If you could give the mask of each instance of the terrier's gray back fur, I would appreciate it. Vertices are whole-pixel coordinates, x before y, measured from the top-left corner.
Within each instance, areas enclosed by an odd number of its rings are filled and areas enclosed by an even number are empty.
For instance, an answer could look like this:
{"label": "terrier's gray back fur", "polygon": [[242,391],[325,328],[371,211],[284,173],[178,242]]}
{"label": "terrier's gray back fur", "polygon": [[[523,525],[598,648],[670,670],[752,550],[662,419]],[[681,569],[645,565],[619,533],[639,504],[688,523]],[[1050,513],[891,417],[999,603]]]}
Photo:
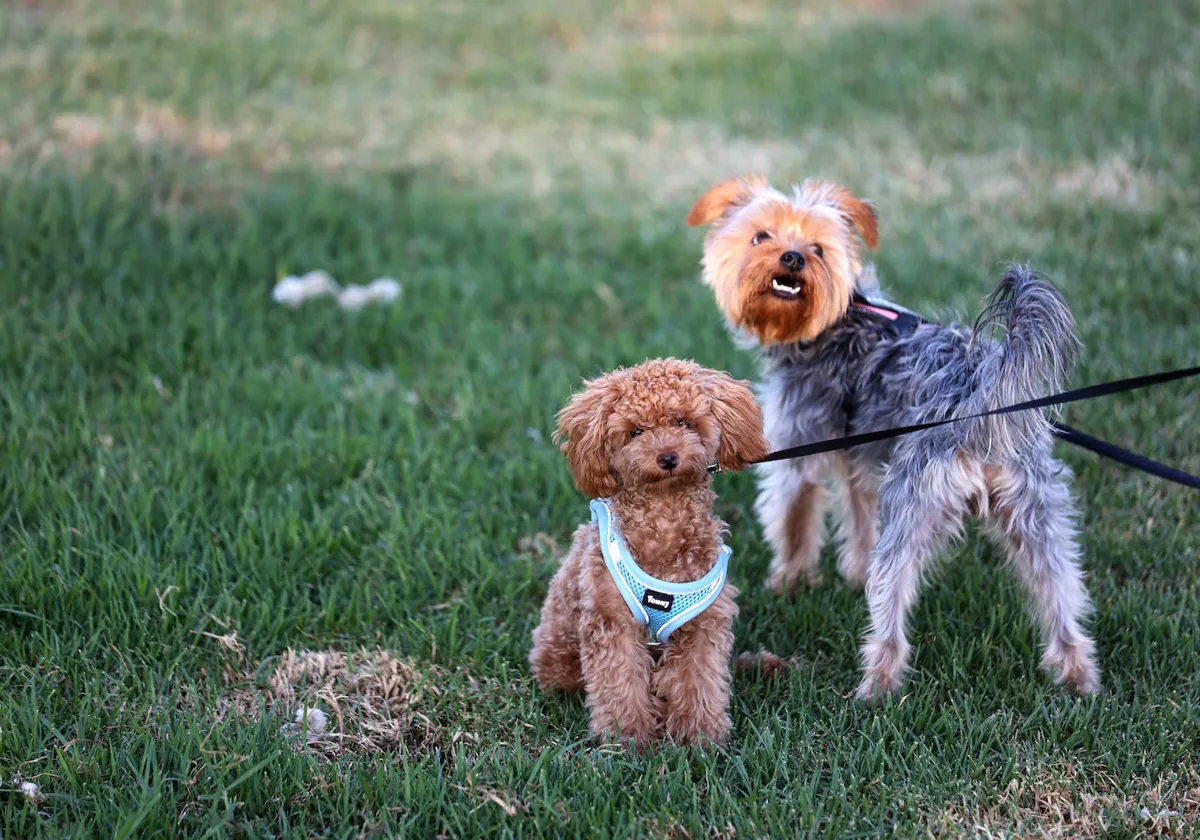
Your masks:
{"label": "terrier's gray back fur", "polygon": [[[979,516],[984,532],[1002,546],[1029,590],[1044,642],[1043,665],[1082,695],[1095,692],[1100,684],[1093,644],[1081,625],[1091,606],[1083,582],[1069,469],[1053,458],[1051,428],[1039,410],[964,421],[849,450],[843,460],[832,454],[761,465],[756,511],[774,551],[769,583],[782,592],[801,577],[816,582],[826,506],[820,484],[831,478],[840,495],[838,569],[850,584],[865,583],[871,626],[862,646],[863,678],[855,695],[866,700],[898,689],[910,655],[905,626],[926,564],[946,541],[960,534],[965,515]],[[812,342],[771,347],[764,352],[765,377],[761,393],[768,440],[777,449],[830,438],[976,413],[1041,396],[1061,386],[1077,349],[1073,320],[1059,292],[1025,267],[1011,267],[974,329],[928,323],[907,334],[879,315],[854,306],[840,322]],[[989,334],[1001,326],[1008,330],[999,340]]]}
{"label": "terrier's gray back fur", "polygon": [[[973,413],[1045,395],[1060,388],[1073,363],[1077,347],[1073,318],[1064,300],[1054,287],[1025,267],[1012,266],[992,296],[989,305],[973,330],[954,324],[925,324],[907,335],[898,334],[887,320],[853,306],[841,321],[812,342],[772,346],[764,352],[765,381],[760,396],[773,410],[772,446],[780,447]],[[960,423],[920,432],[922,446],[949,453],[964,450],[984,461],[1004,459],[1049,442],[1051,430],[1041,411],[1032,411]],[[860,447],[851,455],[855,461],[880,463],[890,458],[892,440]],[[1001,341],[986,334],[996,327],[1008,328]]]}

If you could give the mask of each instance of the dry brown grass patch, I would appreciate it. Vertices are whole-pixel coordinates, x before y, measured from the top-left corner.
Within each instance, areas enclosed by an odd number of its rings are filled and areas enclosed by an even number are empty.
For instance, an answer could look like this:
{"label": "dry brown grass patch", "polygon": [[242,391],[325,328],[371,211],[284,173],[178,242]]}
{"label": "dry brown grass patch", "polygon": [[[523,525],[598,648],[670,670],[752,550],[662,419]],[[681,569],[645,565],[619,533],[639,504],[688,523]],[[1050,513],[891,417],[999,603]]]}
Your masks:
{"label": "dry brown grass patch", "polygon": [[117,98],[105,113],[83,113],[75,112],[59,114],[50,120],[48,137],[41,150],[42,155],[61,153],[69,157],[88,154],[101,144],[126,141],[140,147],[167,145],[183,149],[200,157],[216,157],[228,151],[237,138],[233,130],[199,119],[187,117],[169,105],[143,100],[133,101]]}
{"label": "dry brown grass patch", "polygon": [[532,556],[542,559],[556,559],[562,556],[563,550],[552,536],[543,532],[539,532],[531,536],[522,536],[518,541],[518,551],[521,555]]}
{"label": "dry brown grass patch", "polygon": [[768,680],[781,676],[788,670],[796,667],[795,659],[785,659],[765,649],[756,654],[746,650],[735,659],[735,672],[740,676]]}
{"label": "dry brown grass patch", "polygon": [[299,710],[320,710],[325,717],[324,726],[314,725],[312,712],[306,738],[298,738],[298,746],[305,744],[324,757],[333,759],[345,753],[372,754],[399,751],[402,747],[422,755],[442,744],[442,729],[420,710],[424,696],[441,692],[437,684],[446,676],[437,666],[427,665],[421,670],[383,650],[348,653],[336,651],[299,651],[285,650],[267,678],[256,686],[242,685],[219,697],[212,712],[218,721],[230,718],[258,719],[266,709],[291,722],[281,730],[294,736],[303,731],[295,722]]}
{"label": "dry brown grass patch", "polygon": [[1188,765],[1152,783],[1145,781],[1122,787],[1102,769],[1066,765],[1031,770],[1027,778],[1013,779],[994,804],[985,808],[955,804],[943,809],[927,827],[927,835],[936,837],[1031,838],[1101,837],[1118,830],[1135,832],[1136,836],[1193,836],[1200,823],[1200,773]]}

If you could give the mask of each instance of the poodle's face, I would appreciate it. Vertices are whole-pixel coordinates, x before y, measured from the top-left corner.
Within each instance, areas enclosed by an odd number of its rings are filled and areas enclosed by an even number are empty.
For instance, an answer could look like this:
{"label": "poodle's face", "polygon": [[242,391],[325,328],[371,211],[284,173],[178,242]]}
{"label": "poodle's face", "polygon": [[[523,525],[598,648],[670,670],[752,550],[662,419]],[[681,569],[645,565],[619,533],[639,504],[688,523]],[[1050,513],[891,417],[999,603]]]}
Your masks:
{"label": "poodle's face", "polygon": [[719,432],[713,419],[703,412],[692,394],[672,390],[659,394],[647,394],[643,399],[616,406],[607,419],[609,466],[622,487],[635,487],[662,482],[673,483],[696,481],[707,474],[707,466],[713,462],[719,440]]}
{"label": "poodle's face", "polygon": [[725,470],[738,470],[767,454],[768,446],[763,436],[761,412],[746,384],[689,362],[667,359],[618,370],[589,383],[587,389],[574,397],[560,414],[556,437],[567,457],[578,488],[591,497],[609,497],[621,489],[666,489],[707,480],[707,467],[716,461]]}

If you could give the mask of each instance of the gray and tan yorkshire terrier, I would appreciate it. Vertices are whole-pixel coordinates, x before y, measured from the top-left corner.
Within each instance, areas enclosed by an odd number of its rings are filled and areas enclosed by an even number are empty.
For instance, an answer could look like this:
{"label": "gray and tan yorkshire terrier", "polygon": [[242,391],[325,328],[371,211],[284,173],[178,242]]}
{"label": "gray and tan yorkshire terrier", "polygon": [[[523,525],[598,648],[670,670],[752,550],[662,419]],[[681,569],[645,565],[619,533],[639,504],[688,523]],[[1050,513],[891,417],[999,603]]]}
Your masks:
{"label": "gray and tan yorkshire terrier", "polygon": [[[720,183],[699,199],[686,219],[690,225],[713,225],[704,242],[703,275],[734,333],[760,349],[763,371],[760,393],[768,440],[774,448],[973,413],[1044,395],[1066,378],[1078,347],[1073,317],[1058,291],[1025,268],[1011,267],[975,328],[919,322],[891,304],[880,303],[874,269],[861,258],[860,239],[873,249],[877,244],[877,218],[873,207],[839,186],[810,180],[784,194],[757,176]],[[911,651],[904,628],[926,566],[942,544],[960,534],[965,516],[972,513],[1003,548],[1026,585],[1046,644],[1042,665],[1078,694],[1096,693],[1100,684],[1093,643],[1081,625],[1091,606],[1083,582],[1069,469],[1052,455],[1052,428],[1040,411],[1029,411],[960,422],[840,452],[762,465],[756,510],[773,552],[769,584],[778,593],[789,593],[799,581],[816,585],[830,482],[838,499],[839,572],[850,585],[865,584],[871,624],[862,646],[862,679],[856,695],[866,701],[898,690]],[[1002,341],[990,337],[995,327],[1008,328]]]}

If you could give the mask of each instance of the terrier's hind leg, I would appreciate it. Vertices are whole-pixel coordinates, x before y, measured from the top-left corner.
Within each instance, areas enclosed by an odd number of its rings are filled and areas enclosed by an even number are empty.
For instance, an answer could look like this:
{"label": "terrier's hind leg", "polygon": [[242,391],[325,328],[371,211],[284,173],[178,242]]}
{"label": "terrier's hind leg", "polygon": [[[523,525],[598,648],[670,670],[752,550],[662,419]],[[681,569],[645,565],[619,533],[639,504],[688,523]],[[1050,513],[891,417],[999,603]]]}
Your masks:
{"label": "terrier's hind leg", "polygon": [[1081,626],[1092,606],[1083,582],[1076,524],[1077,513],[1069,489],[1070,471],[1066,466],[1047,456],[988,470],[991,508],[987,521],[988,531],[1005,549],[1028,590],[1045,646],[1041,665],[1053,675],[1057,684],[1065,684],[1079,696],[1097,693],[1101,676],[1096,664],[1094,643]]}
{"label": "terrier's hind leg", "polygon": [[904,628],[918,592],[923,567],[944,541],[961,527],[969,483],[952,462],[930,463],[918,470],[892,469],[880,491],[881,536],[873,551],[866,584],[866,592],[871,624],[862,646],[862,680],[855,694],[859,700],[871,700],[899,689],[911,652]]}

